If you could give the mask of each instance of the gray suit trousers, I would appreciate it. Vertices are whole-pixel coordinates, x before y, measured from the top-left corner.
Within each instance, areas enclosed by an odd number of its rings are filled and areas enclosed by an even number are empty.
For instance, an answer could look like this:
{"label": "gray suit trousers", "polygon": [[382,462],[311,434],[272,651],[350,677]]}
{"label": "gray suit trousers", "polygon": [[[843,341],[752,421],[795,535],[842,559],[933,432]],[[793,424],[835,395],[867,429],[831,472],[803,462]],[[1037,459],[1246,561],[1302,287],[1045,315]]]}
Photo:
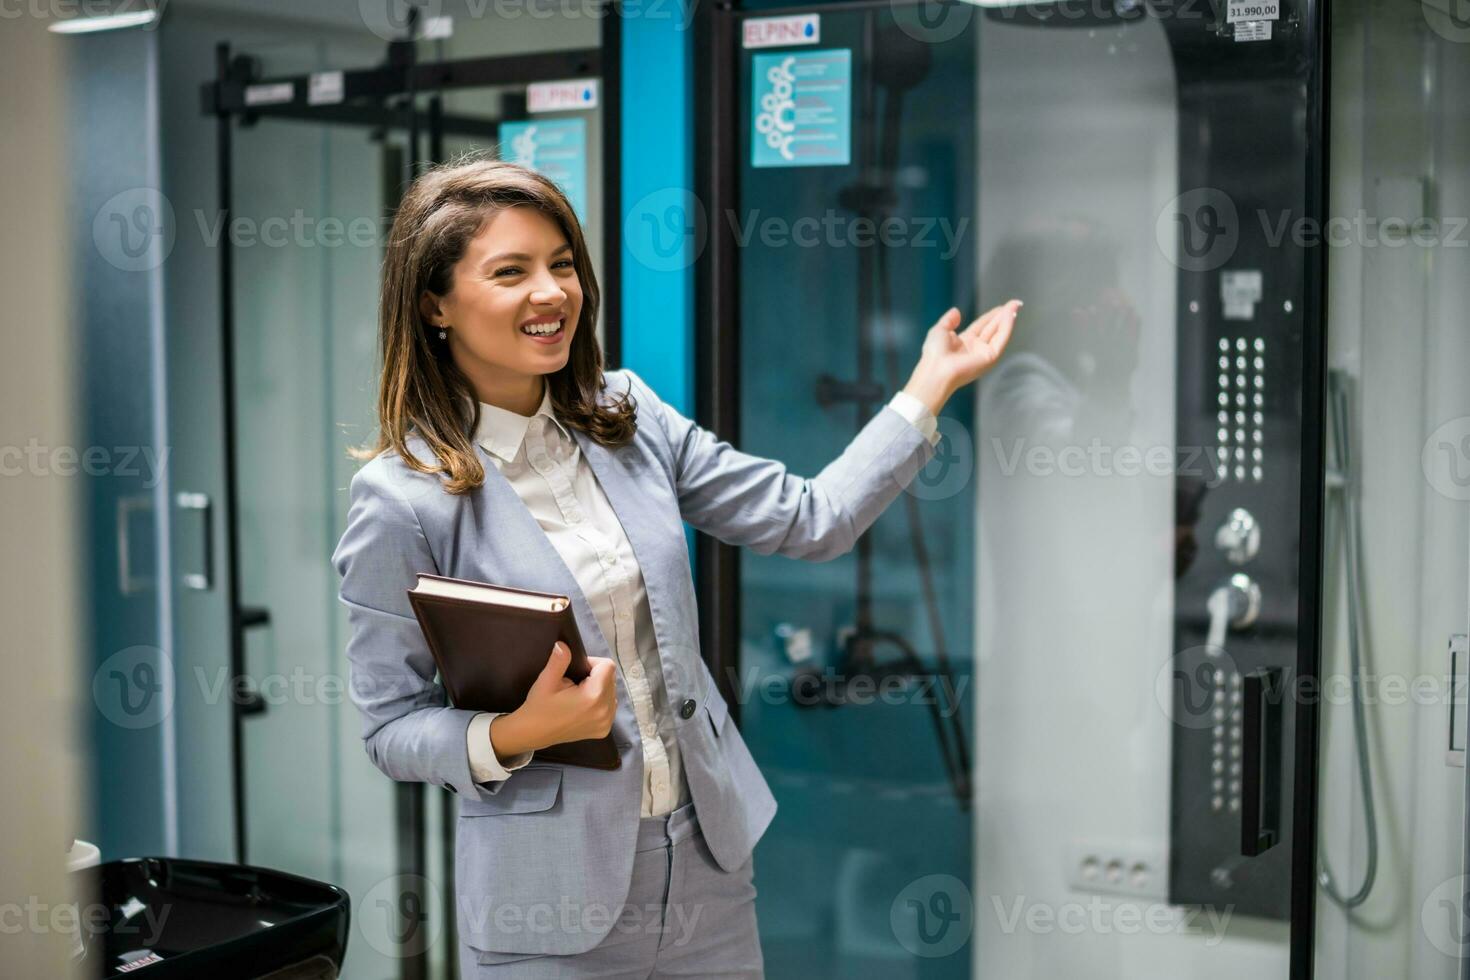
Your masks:
{"label": "gray suit trousers", "polygon": [[[637,978],[680,977],[760,979],[764,974],[756,923],[752,857],[734,871],[724,871],[711,854],[700,830],[692,802],[665,816],[640,818],[629,897],[618,908],[606,910],[613,924],[601,942],[585,952],[572,954],[530,954],[486,952],[460,942],[460,976],[466,980],[510,978]],[[577,909],[578,914],[589,918],[598,910]]]}

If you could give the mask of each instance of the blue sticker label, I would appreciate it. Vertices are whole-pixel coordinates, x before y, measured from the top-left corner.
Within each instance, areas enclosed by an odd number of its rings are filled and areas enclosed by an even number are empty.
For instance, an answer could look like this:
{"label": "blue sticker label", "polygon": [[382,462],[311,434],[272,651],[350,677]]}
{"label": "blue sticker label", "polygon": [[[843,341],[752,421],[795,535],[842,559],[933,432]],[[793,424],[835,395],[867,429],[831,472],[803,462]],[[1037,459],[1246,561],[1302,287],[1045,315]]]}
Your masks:
{"label": "blue sticker label", "polygon": [[586,123],[584,118],[568,118],[501,123],[499,130],[502,158],[534,169],[556,183],[568,198],[580,221],[586,222],[587,151]]}
{"label": "blue sticker label", "polygon": [[753,108],[752,167],[844,165],[850,163],[851,53],[847,48],[815,51],[760,54],[753,56]]}

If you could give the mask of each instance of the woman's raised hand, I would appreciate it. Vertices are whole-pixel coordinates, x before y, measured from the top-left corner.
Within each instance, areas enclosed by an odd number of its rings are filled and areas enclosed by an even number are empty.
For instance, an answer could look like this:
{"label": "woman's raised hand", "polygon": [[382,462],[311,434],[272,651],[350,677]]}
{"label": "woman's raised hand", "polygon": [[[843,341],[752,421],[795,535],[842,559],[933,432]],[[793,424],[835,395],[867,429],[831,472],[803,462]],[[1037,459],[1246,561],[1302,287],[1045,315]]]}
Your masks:
{"label": "woman's raised hand", "polygon": [[496,718],[491,726],[491,742],[498,757],[507,758],[527,751],[565,742],[604,737],[610,731],[616,711],[615,663],[610,658],[589,656],[590,674],[577,684],[564,676],[570,657],[570,650],[564,642],[558,641],[522,705],[514,711]]}
{"label": "woman's raised hand", "polygon": [[962,331],[956,332],[962,318],[958,308],[950,307],[930,329],[925,338],[920,359],[904,390],[917,397],[936,415],[954,392],[977,379],[996,364],[1009,341],[1022,301],[1013,299],[1004,304],[993,308],[975,319]]}

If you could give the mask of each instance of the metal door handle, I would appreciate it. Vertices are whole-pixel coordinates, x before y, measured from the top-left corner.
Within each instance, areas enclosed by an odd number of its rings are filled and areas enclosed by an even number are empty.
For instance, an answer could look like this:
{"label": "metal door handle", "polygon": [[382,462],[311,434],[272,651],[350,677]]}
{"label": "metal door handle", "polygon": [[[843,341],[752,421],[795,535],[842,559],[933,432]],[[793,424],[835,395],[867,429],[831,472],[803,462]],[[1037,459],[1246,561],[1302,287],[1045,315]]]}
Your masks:
{"label": "metal door handle", "polygon": [[1465,769],[1466,761],[1466,749],[1463,742],[1457,745],[1457,735],[1459,731],[1456,708],[1460,690],[1459,660],[1467,651],[1467,634],[1455,634],[1450,637],[1449,648],[1449,704],[1446,761],[1446,765]]}
{"label": "metal door handle", "polygon": [[1285,697],[1282,688],[1282,669],[1273,667],[1258,669],[1244,675],[1243,748],[1243,777],[1241,815],[1241,855],[1248,857],[1259,856],[1280,841],[1282,715]]}
{"label": "metal door handle", "polygon": [[212,589],[212,565],[211,502],[207,494],[196,492],[179,492],[175,498],[175,505],[182,510],[194,510],[200,513],[201,521],[202,549],[200,570],[196,571],[185,571],[180,578],[186,588],[203,591]]}

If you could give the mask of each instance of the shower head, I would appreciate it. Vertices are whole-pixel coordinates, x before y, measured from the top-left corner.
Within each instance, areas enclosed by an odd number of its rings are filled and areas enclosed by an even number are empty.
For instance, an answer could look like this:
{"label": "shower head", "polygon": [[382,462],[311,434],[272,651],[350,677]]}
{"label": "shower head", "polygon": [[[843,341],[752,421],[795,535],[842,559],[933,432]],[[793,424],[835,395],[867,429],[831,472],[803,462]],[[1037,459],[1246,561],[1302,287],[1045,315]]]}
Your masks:
{"label": "shower head", "polygon": [[932,44],[916,37],[896,24],[889,24],[879,29],[871,69],[874,82],[892,92],[903,92],[918,86],[930,72],[932,65]]}

